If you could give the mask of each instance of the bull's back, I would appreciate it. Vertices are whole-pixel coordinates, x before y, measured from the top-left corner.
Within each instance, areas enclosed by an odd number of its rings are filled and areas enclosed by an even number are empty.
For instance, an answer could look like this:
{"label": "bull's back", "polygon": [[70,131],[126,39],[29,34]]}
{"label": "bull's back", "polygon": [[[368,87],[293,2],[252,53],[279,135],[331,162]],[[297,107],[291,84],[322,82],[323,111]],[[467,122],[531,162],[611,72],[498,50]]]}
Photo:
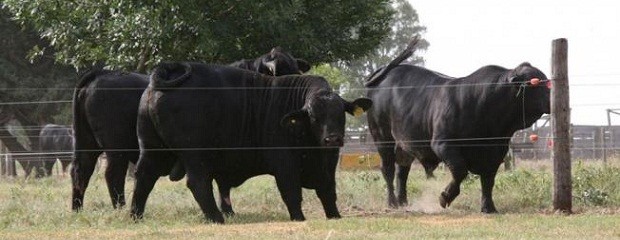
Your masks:
{"label": "bull's back", "polygon": [[112,73],[100,76],[88,85],[83,88],[84,95],[81,99],[86,120],[98,143],[105,149],[118,149],[137,148],[136,125],[137,113],[141,94],[148,85],[147,76],[138,74],[123,74]]}
{"label": "bull's back", "polygon": [[436,101],[440,101],[441,89],[438,87],[450,80],[434,72],[420,67],[409,65],[400,65],[387,74],[385,80],[373,89],[369,90],[369,96],[373,101],[372,115],[377,119],[383,119],[383,125],[388,118],[391,128],[391,132],[395,140],[405,141],[430,139],[432,132],[432,118],[434,111],[433,107]]}
{"label": "bull's back", "polygon": [[151,85],[148,91],[152,94],[148,107],[155,113],[150,115],[162,138],[172,148],[188,147],[193,148],[226,148],[249,147],[257,144],[254,134],[258,129],[258,122],[257,113],[263,110],[264,106],[260,104],[263,99],[259,98],[256,93],[262,87],[252,84],[255,74],[247,71],[233,70],[229,67],[204,65],[192,65],[192,75],[180,85],[170,89],[162,89],[158,90]]}

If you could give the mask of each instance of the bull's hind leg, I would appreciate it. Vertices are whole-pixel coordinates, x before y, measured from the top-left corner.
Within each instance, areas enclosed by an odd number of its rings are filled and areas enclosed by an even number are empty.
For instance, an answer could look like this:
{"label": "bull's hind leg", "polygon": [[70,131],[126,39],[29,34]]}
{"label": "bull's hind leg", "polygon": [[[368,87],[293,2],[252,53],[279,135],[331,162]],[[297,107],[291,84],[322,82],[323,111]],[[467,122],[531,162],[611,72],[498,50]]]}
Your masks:
{"label": "bull's hind leg", "polygon": [[388,201],[388,205],[395,208],[399,205],[394,192],[394,184],[395,168],[395,164],[396,158],[394,150],[394,145],[386,144],[388,145],[383,145],[378,148],[378,151],[381,158],[381,169],[383,177],[386,181]]}
{"label": "bull's hind leg", "polygon": [[224,223],[224,219],[222,214],[217,207],[217,205],[213,193],[212,178],[208,178],[207,169],[203,163],[204,159],[200,157],[199,153],[186,153],[179,157],[179,158],[183,160],[185,164],[185,168],[187,172],[187,186],[191,191],[195,199],[198,203],[206,218],[211,220],[216,223]]}
{"label": "bull's hind leg", "polygon": [[122,207],[126,204],[124,191],[125,183],[125,178],[127,171],[128,167],[129,159],[138,159],[137,152],[131,151],[122,152],[111,151],[106,152],[108,162],[105,174],[105,177],[113,207],[118,208]]}
{"label": "bull's hind leg", "polygon": [[84,150],[76,150],[75,157],[72,167],[71,172],[73,192],[72,195],[72,208],[75,212],[82,208],[83,204],[84,195],[89,183],[90,178],[92,175],[96,165],[97,159],[101,152],[94,150],[87,150],[90,148],[84,148]]}
{"label": "bull's hind leg", "polygon": [[151,152],[147,150],[141,152],[140,158],[136,167],[135,178],[135,183],[131,206],[131,215],[134,220],[141,219],[143,215],[147,199],[155,184],[159,177],[157,161],[165,161],[168,159],[160,159],[162,152]]}
{"label": "bull's hind leg", "polygon": [[232,207],[232,201],[231,203],[230,193],[231,187],[226,184],[218,182],[217,181],[218,187],[218,188],[220,199],[220,208],[222,212],[226,215],[231,216],[235,214]]}
{"label": "bull's hind leg", "polygon": [[402,166],[397,164],[396,167],[396,190],[397,190],[396,194],[399,206],[405,206],[408,204],[407,191],[407,183],[408,177],[411,167],[411,165],[406,166]]}

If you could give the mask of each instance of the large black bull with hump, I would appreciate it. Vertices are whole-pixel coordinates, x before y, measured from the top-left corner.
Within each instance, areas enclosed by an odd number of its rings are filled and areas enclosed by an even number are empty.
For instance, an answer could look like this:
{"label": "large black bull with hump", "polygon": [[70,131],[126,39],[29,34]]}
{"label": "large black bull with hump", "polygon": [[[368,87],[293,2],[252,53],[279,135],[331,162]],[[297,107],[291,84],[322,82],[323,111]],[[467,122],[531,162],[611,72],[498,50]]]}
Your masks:
{"label": "large black bull with hump", "polygon": [[39,146],[41,154],[41,159],[43,166],[44,174],[48,176],[52,174],[53,167],[57,160],[61,162],[63,174],[66,170],[66,169],[73,160],[73,148],[74,150],[73,132],[71,128],[67,126],[52,124],[46,124],[39,133]]}
{"label": "large black bull with hump", "polygon": [[270,174],[275,176],[277,186],[293,220],[305,220],[301,209],[302,187],[315,189],[328,218],[340,218],[336,204],[335,173],[338,160],[339,147],[343,146],[345,111],[352,114],[369,108],[372,101],[362,98],[349,103],[332,91],[325,79],[313,76],[294,76],[272,77],[223,66],[205,65],[190,63],[172,63],[161,65],[154,70],[151,77],[151,83],[142,96],[137,124],[141,153],[136,172],[136,181],[131,210],[133,217],[141,218],[148,195],[159,177],[169,174],[176,161],[181,161],[187,171],[187,184],[206,217],[216,222],[224,222],[221,212],[217,209],[212,190],[212,180],[233,187],[256,175]]}
{"label": "large black bull with hump", "polygon": [[[74,166],[71,172],[73,182],[72,209],[77,210],[82,207],[84,195],[99,155],[105,151],[108,161],[105,176],[112,202],[115,208],[125,205],[124,188],[128,162],[136,163],[139,155],[139,149],[136,131],[137,112],[140,96],[149,83],[147,75],[103,70],[97,70],[85,74],[76,88],[74,95],[74,127],[76,144]],[[310,68],[304,60],[294,58],[280,48],[274,48],[269,53],[252,60],[245,60],[233,63],[230,65],[269,75],[274,74],[278,76],[288,74],[298,74],[306,71]],[[230,189],[220,187],[222,209],[228,213],[232,213],[232,207],[229,199]],[[252,64],[241,65],[240,62],[251,62]]]}
{"label": "large black bull with hump", "polygon": [[[543,114],[550,112],[549,88],[543,86],[536,86],[529,84],[530,79],[536,78],[543,80],[548,79],[541,71],[527,63],[521,64],[514,69],[508,69],[497,66],[485,66],[466,77],[452,78],[414,65],[398,64],[405,58],[399,58],[374,74],[367,83],[369,99],[373,100],[374,106],[367,115],[370,130],[382,159],[382,173],[387,183],[388,199],[389,205],[394,207],[407,204],[406,183],[411,162],[418,158],[429,176],[441,160],[450,170],[452,180],[440,195],[440,205],[445,208],[460,194],[460,185],[469,172],[480,175],[482,190],[482,212],[489,213],[497,212],[492,197],[495,175],[507,152],[510,139],[515,131],[529,127]],[[394,177],[396,171],[397,197],[394,193]]]}

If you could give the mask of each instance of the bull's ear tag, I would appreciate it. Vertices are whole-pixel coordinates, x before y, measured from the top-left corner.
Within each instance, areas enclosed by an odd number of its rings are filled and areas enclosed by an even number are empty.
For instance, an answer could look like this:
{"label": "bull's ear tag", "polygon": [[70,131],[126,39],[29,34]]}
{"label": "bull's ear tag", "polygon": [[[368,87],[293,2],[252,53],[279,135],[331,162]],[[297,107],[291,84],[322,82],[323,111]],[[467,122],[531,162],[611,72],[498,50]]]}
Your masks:
{"label": "bull's ear tag", "polygon": [[291,124],[295,124],[296,122],[296,120],[295,119],[291,119],[290,122]]}
{"label": "bull's ear tag", "polygon": [[363,108],[362,108],[358,106],[356,106],[353,112],[353,114],[356,118],[357,117],[361,116],[364,112]]}

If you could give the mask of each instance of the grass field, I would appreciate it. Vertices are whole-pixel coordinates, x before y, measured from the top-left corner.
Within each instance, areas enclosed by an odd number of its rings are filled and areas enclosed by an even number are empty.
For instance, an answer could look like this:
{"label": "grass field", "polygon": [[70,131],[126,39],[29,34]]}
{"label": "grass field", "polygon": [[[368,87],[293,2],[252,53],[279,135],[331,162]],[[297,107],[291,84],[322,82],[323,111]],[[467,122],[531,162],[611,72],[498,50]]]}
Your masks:
{"label": "grass field", "polygon": [[[237,215],[226,219],[226,225],[218,225],[206,222],[184,182],[171,182],[164,178],[159,180],[147,203],[144,220],[136,223],[129,218],[127,208],[119,210],[112,209],[102,173],[94,175],[86,195],[84,212],[76,213],[70,212],[70,179],[65,176],[54,176],[44,179],[0,178],[0,239],[202,239],[206,238],[229,239],[404,239],[444,238],[457,239],[620,239],[620,167],[616,164],[602,166],[598,163],[577,162],[573,165],[574,195],[574,215],[554,214],[551,209],[552,176],[549,163],[520,163],[516,170],[498,174],[494,195],[495,202],[501,214],[487,215],[479,214],[480,184],[473,174],[464,182],[461,194],[449,209],[441,209],[436,198],[449,180],[446,170],[438,169],[436,179],[426,180],[421,169],[413,169],[409,181],[410,206],[398,209],[386,208],[383,179],[378,171],[341,171],[337,172],[339,205],[343,218],[339,220],[325,220],[321,204],[312,190],[304,191],[304,212],[309,221],[290,223],[286,209],[277,191],[273,177],[265,176],[253,178],[231,193]],[[133,182],[129,180],[127,190],[130,199]]]}

